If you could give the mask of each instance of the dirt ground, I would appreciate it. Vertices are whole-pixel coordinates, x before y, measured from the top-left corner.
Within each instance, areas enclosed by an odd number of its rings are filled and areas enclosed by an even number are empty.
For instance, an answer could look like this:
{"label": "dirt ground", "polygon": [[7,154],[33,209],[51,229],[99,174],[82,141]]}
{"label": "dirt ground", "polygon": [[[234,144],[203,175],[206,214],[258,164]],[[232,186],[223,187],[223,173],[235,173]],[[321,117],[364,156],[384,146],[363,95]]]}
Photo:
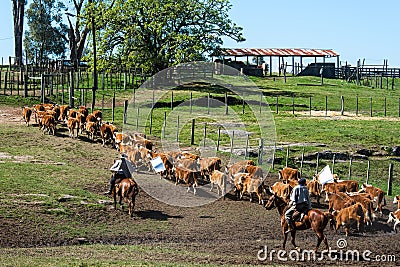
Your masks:
{"label": "dirt ground", "polygon": [[[387,204],[382,215],[377,214],[377,221],[363,234],[353,231],[352,236],[346,237],[342,228],[336,233],[328,227],[325,231],[331,250],[337,250],[335,259],[331,260],[328,256],[323,255],[324,261],[297,261],[289,259],[280,259],[276,253],[270,257],[271,250],[279,251],[282,240],[279,217],[276,209],[268,211],[256,202],[251,203],[247,197],[240,202],[229,192],[225,200],[221,199],[203,206],[187,208],[168,205],[153,198],[141,189],[137,198],[134,217],[130,218],[126,211],[114,211],[111,205],[106,205],[102,211],[91,209],[84,205],[71,204],[71,219],[75,224],[91,227],[101,224],[108,224],[111,231],[85,236],[85,244],[114,244],[119,245],[132,244],[151,245],[196,252],[191,255],[183,253],[178,256],[174,254],[163,254],[162,262],[212,263],[217,264],[243,264],[316,265],[326,265],[381,266],[400,265],[400,246],[398,246],[399,234],[393,232],[393,224],[387,225],[388,212],[397,209],[391,197],[386,197]],[[37,221],[17,220],[10,218],[0,218],[0,248],[40,247],[78,245],[80,240],[63,235],[60,229],[58,233],[45,231],[49,225],[56,227],[61,222],[54,216],[37,212],[40,217]],[[316,236],[311,230],[297,232],[296,242],[303,249],[313,249],[317,241]],[[19,110],[7,109],[3,107],[0,111],[0,123],[19,123]],[[340,252],[346,253],[351,250],[358,250],[361,254],[368,250],[372,252],[367,256],[372,260],[340,260]],[[85,189],[104,198],[103,193],[106,188],[104,184],[90,184]],[[395,262],[377,262],[379,256],[388,258],[393,255],[397,258]],[[276,175],[270,173],[265,182],[269,186],[277,180]],[[36,209],[35,205],[19,203],[14,208]],[[269,249],[265,260],[257,258],[263,256],[265,245]],[[131,228],[141,227],[139,232],[126,230],[127,224]],[[343,238],[347,243],[347,247],[339,248],[337,242],[343,242]],[[326,205],[318,205],[313,201],[313,207],[326,210]],[[288,253],[293,248],[289,240],[286,249]],[[149,256],[145,260],[157,260]],[[160,225],[160,227],[151,228],[151,225]],[[147,229],[142,225],[150,225]],[[108,164],[105,160],[102,164]]]}

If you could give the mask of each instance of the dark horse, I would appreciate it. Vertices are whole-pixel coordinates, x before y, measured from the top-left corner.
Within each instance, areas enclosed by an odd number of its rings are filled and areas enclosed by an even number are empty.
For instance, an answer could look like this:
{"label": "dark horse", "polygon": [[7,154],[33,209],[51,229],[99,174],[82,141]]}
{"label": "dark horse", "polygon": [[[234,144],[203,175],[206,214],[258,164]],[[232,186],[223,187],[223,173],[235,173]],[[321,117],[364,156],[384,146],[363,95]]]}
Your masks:
{"label": "dark horse", "polygon": [[[295,229],[289,233],[291,233],[291,243],[297,250],[301,250],[295,243],[295,236],[297,230],[305,230],[311,228],[317,235],[318,240],[316,245],[315,251],[317,251],[322,240],[325,245],[327,250],[329,249],[326,237],[323,232],[329,220],[334,218],[329,212],[323,212],[319,210],[311,209],[305,215],[301,222],[295,222]],[[284,238],[282,247],[285,249],[287,238],[288,233],[286,232],[288,229],[288,225],[285,219],[284,213],[288,204],[280,197],[275,194],[268,199],[265,205],[266,210],[270,210],[275,207],[276,207],[280,215],[281,219],[282,233],[283,231]]]}

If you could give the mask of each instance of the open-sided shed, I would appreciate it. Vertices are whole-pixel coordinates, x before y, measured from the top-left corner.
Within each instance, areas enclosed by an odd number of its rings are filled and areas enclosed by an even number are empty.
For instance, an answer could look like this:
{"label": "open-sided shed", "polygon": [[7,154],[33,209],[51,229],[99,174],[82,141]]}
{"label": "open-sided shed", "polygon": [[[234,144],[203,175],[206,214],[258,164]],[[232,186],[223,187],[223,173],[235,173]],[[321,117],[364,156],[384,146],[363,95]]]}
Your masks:
{"label": "open-sided shed", "polygon": [[[249,64],[249,57],[256,57],[258,64],[258,59],[262,57],[269,57],[269,72],[271,76],[273,72],[273,59],[278,57],[278,71],[280,76],[282,70],[290,71],[294,75],[300,72],[304,69],[303,60],[305,58],[314,58],[314,63],[316,63],[319,58],[321,63],[325,63],[326,59],[329,58],[336,57],[337,67],[339,67],[339,54],[331,49],[319,49],[297,48],[234,48],[232,49],[226,48],[221,50],[221,52],[218,56],[223,58],[224,61],[226,57],[231,58],[233,57],[236,62],[238,57],[246,57],[247,64]],[[291,65],[288,59],[286,58],[291,58]],[[267,59],[265,63],[268,63]]]}

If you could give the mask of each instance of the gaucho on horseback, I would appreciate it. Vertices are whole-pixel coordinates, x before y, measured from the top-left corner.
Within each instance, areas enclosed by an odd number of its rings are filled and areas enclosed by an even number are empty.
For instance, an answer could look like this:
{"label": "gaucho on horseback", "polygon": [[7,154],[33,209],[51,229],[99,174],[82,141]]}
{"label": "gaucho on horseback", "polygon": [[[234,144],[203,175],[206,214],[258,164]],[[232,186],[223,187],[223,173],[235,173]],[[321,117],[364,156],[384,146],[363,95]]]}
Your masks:
{"label": "gaucho on horseback", "polygon": [[289,205],[285,213],[285,220],[287,221],[289,228],[286,232],[287,234],[295,229],[294,219],[293,218],[293,214],[297,211],[302,214],[307,214],[308,210],[312,209],[311,208],[311,202],[309,198],[309,192],[306,186],[306,179],[303,178],[298,181],[298,185],[294,187],[290,195],[290,200]]}

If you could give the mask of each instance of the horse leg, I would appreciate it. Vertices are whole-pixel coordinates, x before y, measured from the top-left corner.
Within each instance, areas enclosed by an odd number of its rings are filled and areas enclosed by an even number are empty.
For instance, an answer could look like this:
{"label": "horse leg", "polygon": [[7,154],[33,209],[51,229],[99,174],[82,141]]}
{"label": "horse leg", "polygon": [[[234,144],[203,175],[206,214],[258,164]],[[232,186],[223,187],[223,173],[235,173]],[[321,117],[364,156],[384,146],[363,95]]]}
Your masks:
{"label": "horse leg", "polygon": [[287,237],[288,233],[286,233],[287,227],[285,227],[285,224],[282,228],[283,235],[284,237],[282,247],[282,249],[285,249],[286,241],[287,241]]}
{"label": "horse leg", "polygon": [[315,250],[316,253],[322,241],[324,241],[324,243],[326,247],[327,250],[328,248],[328,246],[326,238],[322,231],[318,231],[316,232],[317,236],[318,240],[317,239],[317,244]]}
{"label": "horse leg", "polygon": [[294,230],[290,232],[291,234],[291,242],[293,246],[294,246],[296,250],[300,252],[300,247],[298,247],[295,243],[296,230]]}

